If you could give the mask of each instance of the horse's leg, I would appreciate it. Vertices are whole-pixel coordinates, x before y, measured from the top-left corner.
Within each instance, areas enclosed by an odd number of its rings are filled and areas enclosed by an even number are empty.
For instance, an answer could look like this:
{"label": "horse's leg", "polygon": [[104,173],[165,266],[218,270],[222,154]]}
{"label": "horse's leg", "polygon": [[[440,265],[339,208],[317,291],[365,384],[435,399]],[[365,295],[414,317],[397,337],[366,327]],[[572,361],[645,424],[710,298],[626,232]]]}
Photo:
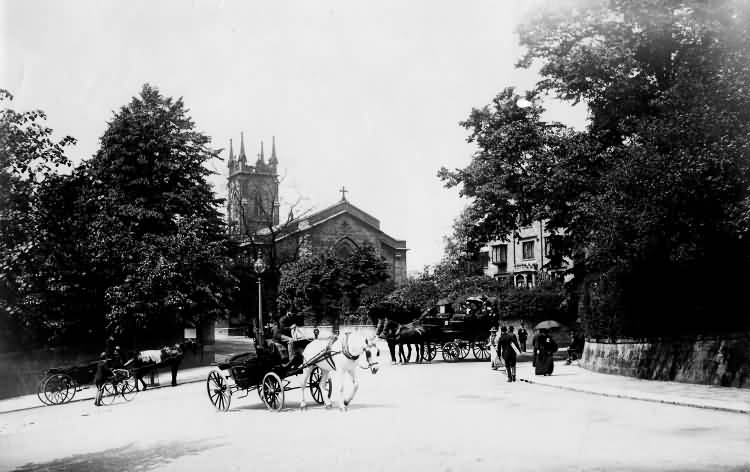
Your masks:
{"label": "horse's leg", "polygon": [[147,386],[143,378],[146,372],[143,368],[138,368],[135,373],[136,379],[136,386],[137,390],[141,390],[138,387],[138,380],[142,384],[144,392],[147,388]]}
{"label": "horse's leg", "polygon": [[[346,409],[353,399],[359,387],[357,375],[355,370],[352,370],[350,373],[352,379],[353,385],[352,391],[348,398],[344,399],[344,408]],[[356,369],[356,365],[355,368]]]}
{"label": "horse's leg", "polygon": [[396,344],[394,340],[388,338],[387,343],[392,363],[395,364],[396,362],[395,350]]}
{"label": "horse's leg", "polygon": [[339,408],[341,411],[345,411],[344,396],[344,377],[345,371],[342,369],[340,369],[337,376],[339,384],[338,386],[339,390]]}
{"label": "horse's leg", "polygon": [[302,398],[300,404],[300,410],[304,410],[306,407],[305,396],[305,392],[307,389],[307,385],[312,372],[313,366],[307,366],[303,371],[303,376],[301,386],[302,394]]}
{"label": "horse's leg", "polygon": [[398,348],[399,362],[401,363],[405,363],[405,356],[403,347],[403,343],[398,343]]}
{"label": "horse's leg", "polygon": [[[322,369],[322,371],[320,383],[324,401],[325,408],[330,408],[332,404],[332,397],[334,390],[333,385],[330,391],[331,392],[327,392],[323,389],[326,389],[328,381],[332,376],[331,375],[332,371],[328,370]],[[333,384],[333,379],[331,383]]]}
{"label": "horse's leg", "polygon": [[412,348],[411,344],[406,344],[407,348],[406,363],[409,363],[411,358],[412,352]]}
{"label": "horse's leg", "polygon": [[172,386],[176,386],[177,384],[177,373],[179,366],[181,362],[181,358],[177,360],[172,362],[170,366],[171,367],[172,381]]}

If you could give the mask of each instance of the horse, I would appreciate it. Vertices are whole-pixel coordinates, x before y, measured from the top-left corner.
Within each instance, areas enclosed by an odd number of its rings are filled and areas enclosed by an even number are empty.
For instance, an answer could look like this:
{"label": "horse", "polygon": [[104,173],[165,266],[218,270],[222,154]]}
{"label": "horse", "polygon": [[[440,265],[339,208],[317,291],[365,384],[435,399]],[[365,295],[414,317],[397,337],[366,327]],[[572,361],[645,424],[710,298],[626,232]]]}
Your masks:
{"label": "horse", "polygon": [[[399,358],[402,363],[407,363],[411,356],[411,346],[413,343],[416,347],[416,362],[421,363],[424,359],[426,336],[425,337],[426,330],[419,319],[406,324],[402,324],[395,321],[385,318],[380,320],[375,334],[388,342],[392,362],[395,363],[395,346],[398,345],[399,349]],[[403,345],[407,345],[408,355],[404,355]]]}
{"label": "horse", "polygon": [[[368,369],[375,375],[379,369],[378,359],[380,352],[373,339],[348,332],[333,340],[312,340],[305,348],[303,352],[303,361],[306,366],[303,370],[303,377],[301,385],[306,386],[316,365],[321,371],[320,383],[321,391],[325,392],[325,387],[332,372],[337,372],[336,380],[339,391],[339,407],[342,412],[347,410],[359,387],[357,376],[357,368]],[[352,392],[348,397],[344,397],[344,373],[351,377],[353,384]],[[326,408],[330,408],[332,403],[331,397],[333,390],[332,388],[327,399],[324,394],[324,401]],[[302,388],[302,400],[300,404],[300,410],[306,409],[305,394],[306,388]],[[359,360],[363,354],[367,363],[367,367],[362,367]]]}
{"label": "horse", "polygon": [[171,386],[177,386],[177,372],[184,355],[186,348],[191,347],[194,353],[197,348],[197,344],[192,340],[188,340],[171,346],[166,346],[156,350],[145,350],[136,352],[131,359],[124,364],[124,367],[134,372],[136,389],[140,390],[138,383],[139,381],[143,386],[143,390],[147,390],[147,386],[143,378],[146,374],[155,372],[159,368],[167,366],[170,367],[172,379]]}

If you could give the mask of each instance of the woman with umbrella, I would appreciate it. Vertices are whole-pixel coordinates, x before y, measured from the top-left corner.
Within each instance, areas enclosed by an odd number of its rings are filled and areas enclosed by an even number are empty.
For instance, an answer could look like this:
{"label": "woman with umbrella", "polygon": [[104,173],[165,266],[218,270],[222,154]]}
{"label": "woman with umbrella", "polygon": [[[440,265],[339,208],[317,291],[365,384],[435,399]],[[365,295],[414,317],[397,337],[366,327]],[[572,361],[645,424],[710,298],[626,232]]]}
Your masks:
{"label": "woman with umbrella", "polygon": [[552,375],[554,368],[553,355],[558,349],[557,344],[549,334],[548,329],[552,327],[560,327],[559,323],[550,320],[538,324],[535,329],[539,330],[539,335],[535,336],[534,342],[535,372],[536,375]]}

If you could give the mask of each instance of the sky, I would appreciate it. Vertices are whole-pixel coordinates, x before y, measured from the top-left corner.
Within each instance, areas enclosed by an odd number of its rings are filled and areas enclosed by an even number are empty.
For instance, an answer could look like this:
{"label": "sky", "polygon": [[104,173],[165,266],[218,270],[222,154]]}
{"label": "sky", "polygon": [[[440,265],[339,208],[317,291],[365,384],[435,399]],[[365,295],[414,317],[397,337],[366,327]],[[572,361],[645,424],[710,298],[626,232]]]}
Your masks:
{"label": "sky", "polygon": [[[459,122],[467,118],[472,108],[484,106],[507,85],[529,90],[539,78],[535,71],[513,67],[522,53],[515,30],[533,9],[544,7],[541,1],[352,1],[107,1],[11,0],[0,3],[0,86],[14,94],[13,107],[18,110],[44,109],[57,136],[72,135],[79,143],[67,153],[75,163],[91,157],[98,148],[99,140],[113,114],[139,92],[145,82],[157,87],[164,95],[183,98],[197,129],[212,137],[212,147],[227,148],[231,137],[237,148],[242,131],[250,163],[264,140],[267,152],[275,135],[281,178],[282,216],[288,212],[289,204],[302,199],[295,211],[322,209],[341,199],[340,188],[346,186],[348,201],[381,220],[381,229],[395,238],[407,240],[410,273],[439,262],[453,220],[468,203],[455,189],[447,190],[436,176],[439,167],[466,167],[474,150]],[[585,122],[585,111],[550,99],[546,118],[581,128]],[[226,197],[226,161],[208,163],[217,174],[210,181],[219,196]]]}

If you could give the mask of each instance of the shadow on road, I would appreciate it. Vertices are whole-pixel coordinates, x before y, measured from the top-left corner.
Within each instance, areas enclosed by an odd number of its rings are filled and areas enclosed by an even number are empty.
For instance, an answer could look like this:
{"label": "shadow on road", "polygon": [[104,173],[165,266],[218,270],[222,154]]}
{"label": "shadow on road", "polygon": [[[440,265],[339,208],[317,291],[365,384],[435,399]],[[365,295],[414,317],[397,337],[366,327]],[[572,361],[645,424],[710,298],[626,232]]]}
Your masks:
{"label": "shadow on road", "polygon": [[214,439],[189,442],[163,442],[147,448],[136,447],[132,444],[119,448],[110,449],[93,453],[75,455],[44,463],[28,463],[14,470],[14,472],[59,472],[72,470],[86,472],[110,472],[128,470],[147,470],[162,466],[167,462],[187,455],[196,455],[206,450],[223,446]]}

